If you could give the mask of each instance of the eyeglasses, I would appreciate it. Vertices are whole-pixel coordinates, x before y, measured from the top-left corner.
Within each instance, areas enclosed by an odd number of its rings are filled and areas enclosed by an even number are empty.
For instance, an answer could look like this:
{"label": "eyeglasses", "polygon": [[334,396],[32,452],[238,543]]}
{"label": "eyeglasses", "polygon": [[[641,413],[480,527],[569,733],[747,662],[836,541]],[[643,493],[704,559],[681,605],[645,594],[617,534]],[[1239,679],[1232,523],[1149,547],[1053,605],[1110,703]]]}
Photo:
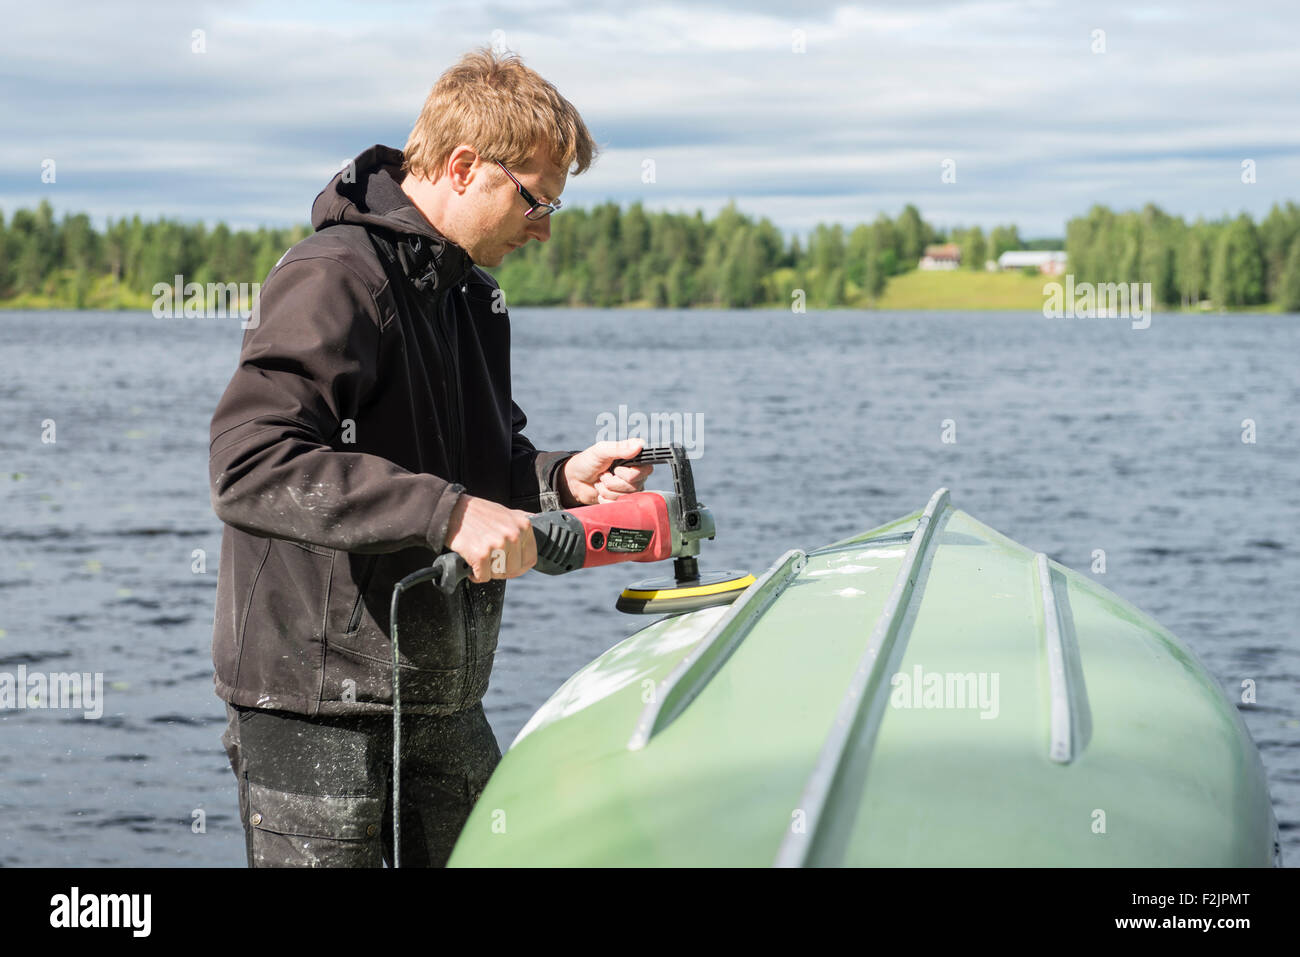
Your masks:
{"label": "eyeglasses", "polygon": [[529,209],[525,212],[525,217],[531,220],[539,220],[559,210],[561,206],[561,200],[556,199],[554,203],[539,202],[501,162],[497,161],[499,166],[515,184],[524,201],[529,204]]}

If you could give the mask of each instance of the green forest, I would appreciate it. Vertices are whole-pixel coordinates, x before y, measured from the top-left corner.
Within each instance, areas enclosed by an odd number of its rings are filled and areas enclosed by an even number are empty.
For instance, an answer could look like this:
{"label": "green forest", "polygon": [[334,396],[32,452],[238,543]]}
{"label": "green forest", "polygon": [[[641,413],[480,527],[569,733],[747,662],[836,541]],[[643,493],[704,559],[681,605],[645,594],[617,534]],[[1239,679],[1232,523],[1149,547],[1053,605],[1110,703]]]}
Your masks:
{"label": "green forest", "polygon": [[[858,226],[819,225],[804,238],[787,238],[769,219],[746,216],[731,202],[710,220],[701,213],[647,212],[639,202],[625,208],[611,202],[588,208],[566,209],[554,218],[550,242],[528,244],[493,271],[512,305],[691,307],[790,307],[794,290],[804,290],[807,308],[872,307],[893,277],[915,269],[926,244],[949,241],[961,246],[963,269],[984,270],[984,263],[1008,249],[1061,248],[1062,240],[1022,240],[1015,225],[940,231],[924,221],[916,207],[908,204],[895,219],[883,214]],[[310,227],[246,230],[169,220],[116,219],[97,231],[86,214],[56,216],[49,203],[0,215],[0,308],[149,308],[154,284],[182,274],[188,282],[261,282],[285,250],[308,234]],[[1113,211],[1100,205],[1067,223],[1064,244],[1071,271],[1079,282],[1150,282],[1157,301],[1170,308],[1195,308],[1206,303],[1218,308],[1264,307],[1300,311],[1300,207],[1289,201],[1256,224],[1248,215],[1189,223],[1150,204],[1140,211]]]}

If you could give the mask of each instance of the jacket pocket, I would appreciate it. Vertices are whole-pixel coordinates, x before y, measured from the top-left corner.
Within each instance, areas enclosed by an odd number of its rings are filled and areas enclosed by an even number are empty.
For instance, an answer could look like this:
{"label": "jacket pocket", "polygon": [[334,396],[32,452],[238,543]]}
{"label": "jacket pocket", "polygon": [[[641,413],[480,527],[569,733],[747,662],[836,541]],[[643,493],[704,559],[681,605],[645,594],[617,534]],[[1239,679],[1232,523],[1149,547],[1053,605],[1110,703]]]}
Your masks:
{"label": "jacket pocket", "polygon": [[333,554],[330,550],[306,549],[286,540],[270,538],[248,594],[243,638],[240,642],[236,690],[243,700],[262,708],[313,713],[323,667],[323,632],[332,579]]}
{"label": "jacket pocket", "polygon": [[372,579],[378,562],[379,555],[373,555],[365,557],[363,567],[357,584],[355,601],[345,629],[345,634],[352,634],[357,631],[365,608],[364,604],[367,590]]}
{"label": "jacket pocket", "polygon": [[[254,594],[271,547],[271,539],[260,540],[246,535],[242,540],[229,543],[223,540],[221,576],[225,578],[220,583],[239,599],[238,611],[232,620],[225,619],[227,605],[219,600],[215,618],[214,665],[218,680],[223,681],[232,689],[239,689],[239,677],[245,651],[248,625]],[[238,573],[248,574],[243,567],[245,555],[252,557],[253,549],[246,547],[255,541],[259,551],[252,574],[245,582]],[[234,553],[236,548],[241,552],[240,561],[236,561]]]}

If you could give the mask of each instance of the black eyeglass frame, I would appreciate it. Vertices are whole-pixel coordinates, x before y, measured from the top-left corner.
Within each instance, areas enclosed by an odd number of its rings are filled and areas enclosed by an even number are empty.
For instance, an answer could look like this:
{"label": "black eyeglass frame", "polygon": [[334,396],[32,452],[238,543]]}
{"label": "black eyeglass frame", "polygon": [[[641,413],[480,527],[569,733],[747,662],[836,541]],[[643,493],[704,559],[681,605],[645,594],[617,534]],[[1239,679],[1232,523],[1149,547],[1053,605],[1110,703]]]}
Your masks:
{"label": "black eyeglass frame", "polygon": [[[558,198],[554,203],[545,203],[536,199],[510,171],[500,161],[496,161],[500,167],[515,184],[520,195],[529,204],[529,208],[525,213],[525,217],[531,220],[538,220],[550,215],[559,210],[562,204]],[[539,214],[534,216],[540,210],[545,210]]]}

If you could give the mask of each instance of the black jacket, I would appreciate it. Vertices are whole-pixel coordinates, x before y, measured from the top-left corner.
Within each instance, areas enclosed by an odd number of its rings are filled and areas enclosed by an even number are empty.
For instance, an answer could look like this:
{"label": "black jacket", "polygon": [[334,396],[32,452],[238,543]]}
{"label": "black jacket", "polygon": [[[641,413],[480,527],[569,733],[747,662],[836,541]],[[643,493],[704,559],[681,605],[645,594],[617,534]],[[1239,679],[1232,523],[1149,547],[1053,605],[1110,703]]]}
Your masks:
{"label": "black jacket", "polygon": [[[450,514],[464,492],[532,512],[560,507],[553,481],[569,452],[538,452],[522,432],[527,418],[511,397],[509,319],[493,297],[498,284],[458,246],[435,231],[399,188],[401,153],[376,145],[355,159],[355,177],[341,172],[315,200],[312,217],[316,232],[289,250],[263,283],[258,309],[245,334],[238,367],[211,422],[210,473],[213,508],[226,525],[222,541],[213,645],[216,693],[233,704],[313,714],[376,713],[391,710],[389,605],[393,584],[443,551]],[[427,583],[404,594],[400,615],[403,709],[416,713],[449,713],[476,704],[486,692],[500,621],[506,582],[466,583],[449,598]]]}

